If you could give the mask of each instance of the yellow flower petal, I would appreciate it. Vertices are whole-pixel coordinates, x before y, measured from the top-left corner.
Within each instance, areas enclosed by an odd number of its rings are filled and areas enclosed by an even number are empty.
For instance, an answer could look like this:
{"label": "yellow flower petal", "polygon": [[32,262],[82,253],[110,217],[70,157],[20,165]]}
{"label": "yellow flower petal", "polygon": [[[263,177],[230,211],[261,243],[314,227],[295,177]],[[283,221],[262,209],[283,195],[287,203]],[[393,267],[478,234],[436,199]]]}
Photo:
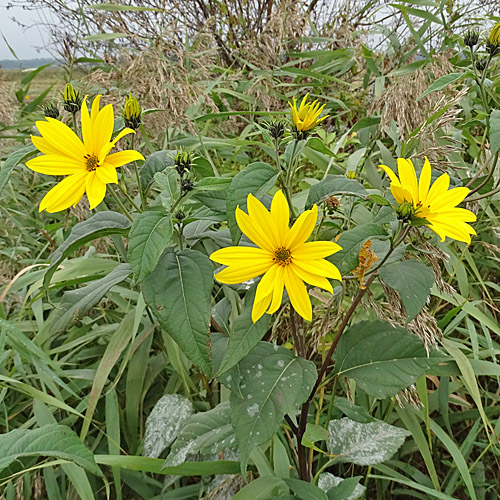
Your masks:
{"label": "yellow flower petal", "polygon": [[291,228],[285,240],[284,246],[290,250],[293,254],[294,249],[302,245],[310,236],[316,224],[318,211],[317,205],[313,205],[312,209],[302,213]]}
{"label": "yellow flower petal", "polygon": [[449,190],[443,193],[436,197],[432,203],[432,211],[439,211],[454,207],[463,201],[468,194],[470,190],[465,187],[458,187]]}
{"label": "yellow flower petal", "polygon": [[63,156],[54,155],[45,155],[34,158],[26,162],[27,167],[36,172],[48,175],[69,175],[80,172],[86,172],[84,161],[78,161],[74,159]]}
{"label": "yellow flower petal", "polygon": [[401,185],[398,178],[391,168],[385,165],[380,165],[380,166],[389,177],[391,182],[392,183],[398,186],[402,186]]}
{"label": "yellow flower petal", "polygon": [[332,286],[328,280],[324,277],[316,274],[311,273],[305,270],[300,266],[293,262],[290,267],[300,279],[309,284],[323,289],[333,294],[333,290]]}
{"label": "yellow flower petal", "polygon": [[447,173],[440,175],[432,185],[430,189],[426,200],[426,204],[428,205],[432,204],[439,195],[448,190],[450,182],[451,181]]}
{"label": "yellow flower petal", "polygon": [[214,252],[210,255],[210,259],[220,264],[227,265],[233,265],[233,264],[245,266],[250,262],[258,262],[263,264],[268,263],[270,267],[273,265],[272,254],[266,250],[260,248],[237,246],[233,246],[220,249]]}
{"label": "yellow flower petal", "polygon": [[68,126],[57,120],[50,118],[46,118],[48,121],[37,121],[36,125],[45,140],[54,148],[59,150],[65,155],[77,160],[81,159],[88,153],[84,146],[84,145],[78,137]]}
{"label": "yellow flower petal", "polygon": [[431,166],[429,160],[425,157],[425,161],[421,171],[419,179],[418,192],[419,201],[425,206],[426,204],[427,196],[429,191],[431,179]]}
{"label": "yellow flower petal", "polygon": [[145,160],[143,155],[137,151],[133,150],[125,150],[123,151],[117,152],[109,155],[105,157],[105,162],[117,168],[137,160]]}
{"label": "yellow flower petal", "polygon": [[224,269],[215,275],[215,279],[222,283],[231,284],[235,284],[245,282],[262,274],[270,268],[269,262],[248,262],[239,264],[232,265]]}
{"label": "yellow flower petal", "polygon": [[284,272],[284,283],[293,308],[297,311],[298,314],[308,321],[312,321],[312,307],[306,287],[302,280],[294,273],[290,266],[286,266]]}
{"label": "yellow flower petal", "polygon": [[115,167],[106,162],[99,166],[95,171],[99,180],[105,184],[111,183],[118,184],[118,178],[117,173]]}
{"label": "yellow flower petal", "polygon": [[280,189],[274,196],[271,205],[271,215],[275,223],[276,228],[277,232],[277,239],[281,242],[283,242],[289,230],[289,220],[290,218],[289,207],[285,196]]}
{"label": "yellow flower petal", "polygon": [[321,259],[329,256],[343,249],[337,244],[333,242],[327,241],[315,241],[311,242],[307,242],[293,250],[293,259],[308,260]]}
{"label": "yellow flower petal", "polygon": [[418,200],[418,189],[416,173],[413,165],[411,161],[403,158],[399,158],[397,162],[398,166],[398,172],[401,185],[403,188],[410,192],[413,200]]}
{"label": "yellow flower petal", "polygon": [[278,266],[274,280],[274,285],[273,289],[272,300],[267,313],[272,314],[278,310],[281,305],[284,287],[284,276],[285,266]]}
{"label": "yellow flower petal", "polygon": [[81,124],[83,141],[87,151],[91,153],[96,154],[98,150],[95,146],[94,139],[92,124],[89,113],[85,95],[85,97],[82,103],[81,114]]}
{"label": "yellow flower petal", "polygon": [[236,218],[237,223],[241,231],[254,243],[258,246],[267,250],[272,253],[276,250],[271,241],[269,237],[260,227],[260,225],[255,225],[248,215],[244,212],[238,207],[235,212]]}
{"label": "yellow flower petal", "polygon": [[99,150],[98,156],[101,162],[108,154],[109,154],[111,150],[121,138],[131,133],[135,133],[135,131],[129,128],[124,128],[111,142],[104,144],[104,145],[100,151]]}
{"label": "yellow flower petal", "polygon": [[99,111],[92,128],[92,134],[94,146],[94,155],[102,151],[103,147],[109,145],[112,136],[114,125],[114,117],[112,105],[108,104]]}
{"label": "yellow flower petal", "polygon": [[39,208],[40,212],[44,210],[50,213],[61,211],[77,204],[85,193],[85,184],[86,172],[76,173],[65,178],[50,190],[41,201]]}
{"label": "yellow flower petal", "polygon": [[262,232],[266,233],[273,248],[278,248],[281,242],[278,236],[278,228],[273,218],[264,205],[255,197],[250,193],[247,198],[247,203],[248,215],[254,226],[259,225]]}
{"label": "yellow flower petal", "polygon": [[87,197],[89,201],[90,209],[92,210],[102,202],[105,196],[106,192],[106,184],[101,181],[97,175],[95,171],[88,173],[86,177],[86,187]]}
{"label": "yellow flower petal", "polygon": [[35,147],[42,153],[48,155],[64,155],[64,153],[61,149],[57,148],[52,145],[45,139],[41,137],[31,135],[31,139]]}
{"label": "yellow flower petal", "polygon": [[296,266],[310,273],[333,279],[340,281],[342,280],[340,272],[336,266],[330,262],[324,259],[310,260],[300,260],[296,259],[298,260],[293,260],[293,266]]}

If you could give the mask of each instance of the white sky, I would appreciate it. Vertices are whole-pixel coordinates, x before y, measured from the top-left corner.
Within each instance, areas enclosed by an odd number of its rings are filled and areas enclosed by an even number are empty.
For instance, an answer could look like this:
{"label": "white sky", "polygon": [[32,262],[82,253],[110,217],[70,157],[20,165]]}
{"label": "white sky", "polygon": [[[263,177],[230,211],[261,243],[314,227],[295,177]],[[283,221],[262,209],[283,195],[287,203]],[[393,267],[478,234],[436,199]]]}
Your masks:
{"label": "white sky", "polygon": [[[44,49],[38,50],[45,45],[44,40],[44,36],[39,27],[34,26],[26,30],[21,29],[11,18],[15,18],[25,25],[33,25],[39,21],[38,12],[24,10],[20,7],[7,8],[10,0],[0,0],[0,32],[7,40],[16,53],[19,59],[26,59],[51,57],[49,53]],[[15,59],[4,40],[0,35],[0,60],[5,59]]]}

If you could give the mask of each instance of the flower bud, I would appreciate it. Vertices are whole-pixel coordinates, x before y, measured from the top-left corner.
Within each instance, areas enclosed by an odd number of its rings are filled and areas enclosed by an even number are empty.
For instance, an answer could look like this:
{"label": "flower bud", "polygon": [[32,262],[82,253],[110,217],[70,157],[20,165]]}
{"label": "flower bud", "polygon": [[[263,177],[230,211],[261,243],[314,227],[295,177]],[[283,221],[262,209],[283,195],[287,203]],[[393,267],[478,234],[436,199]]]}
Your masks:
{"label": "flower bud", "polygon": [[71,83],[67,83],[64,90],[63,94],[64,104],[64,109],[69,112],[74,113],[78,112],[81,108],[83,100],[83,98],[80,91],[76,90]]}
{"label": "flower bud", "polygon": [[467,31],[464,37],[464,44],[469,47],[471,48],[478,44],[479,38],[479,31],[476,29],[472,29]]}
{"label": "flower bud", "polygon": [[349,179],[355,179],[356,175],[354,171],[349,171],[348,173],[347,171],[346,177]]}
{"label": "flower bud", "polygon": [[276,141],[278,141],[284,136],[285,132],[285,122],[281,120],[274,120],[270,122],[269,122],[267,127],[270,135]]}
{"label": "flower bud", "polygon": [[488,64],[488,57],[481,57],[476,60],[476,69],[481,72],[485,70]]}
{"label": "flower bud", "polygon": [[42,106],[41,108],[43,113],[45,117],[48,117],[56,119],[59,117],[59,110],[57,106],[54,102],[50,103]]}
{"label": "flower bud", "polygon": [[396,211],[397,213],[398,219],[403,221],[405,222],[409,222],[415,214],[415,210],[412,203],[410,202],[405,202],[400,205]]}
{"label": "flower bud", "polygon": [[183,149],[178,151],[174,159],[176,169],[180,176],[182,177],[189,172],[194,164],[197,157],[194,153],[188,152]]}
{"label": "flower bud", "polygon": [[126,98],[124,108],[122,112],[122,117],[125,123],[126,127],[133,129],[138,129],[141,123],[142,111],[138,101],[131,93]]}
{"label": "flower bud", "polygon": [[181,182],[181,189],[183,193],[189,192],[189,191],[193,190],[194,186],[194,184],[192,180],[188,179],[183,179]]}
{"label": "flower bud", "polygon": [[491,46],[499,48],[500,44],[500,22],[493,27],[493,28],[490,33],[488,41]]}

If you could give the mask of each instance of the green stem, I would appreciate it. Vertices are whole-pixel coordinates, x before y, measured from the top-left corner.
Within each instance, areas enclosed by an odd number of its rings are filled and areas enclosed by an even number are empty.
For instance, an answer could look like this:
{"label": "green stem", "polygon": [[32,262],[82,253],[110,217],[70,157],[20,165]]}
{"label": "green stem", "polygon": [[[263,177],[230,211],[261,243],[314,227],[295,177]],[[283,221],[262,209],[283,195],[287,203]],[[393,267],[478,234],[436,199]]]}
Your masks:
{"label": "green stem", "polygon": [[[136,162],[134,159],[133,164],[133,166],[135,173],[137,183],[141,201],[141,207],[143,211],[147,208],[147,203],[145,195],[143,191],[139,173],[139,170]],[[134,149],[135,136],[133,135],[131,139],[131,149],[134,150],[135,148]]]}
{"label": "green stem", "polygon": [[[498,159],[500,152],[498,150],[494,157],[492,166],[484,181],[479,185],[475,188],[469,192],[469,196],[474,193],[478,191],[487,184],[492,177],[494,173]],[[475,199],[482,199],[481,198],[475,198],[469,199],[466,201],[475,201]],[[484,197],[486,196],[482,196],[480,197]]]}
{"label": "green stem", "polygon": [[125,188],[123,188],[119,183],[118,186],[120,190],[125,196],[135,209],[137,211],[140,213],[144,212],[143,211],[133,200],[127,192]]}
{"label": "green stem", "polygon": [[76,112],[72,112],[72,121],[74,130],[77,135],[78,133],[78,128],[76,118]]}
{"label": "green stem", "polygon": [[123,214],[127,217],[133,222],[133,219],[130,213],[121,201],[118,196],[113,185],[112,184],[108,184],[110,192],[116,202],[119,206]]}

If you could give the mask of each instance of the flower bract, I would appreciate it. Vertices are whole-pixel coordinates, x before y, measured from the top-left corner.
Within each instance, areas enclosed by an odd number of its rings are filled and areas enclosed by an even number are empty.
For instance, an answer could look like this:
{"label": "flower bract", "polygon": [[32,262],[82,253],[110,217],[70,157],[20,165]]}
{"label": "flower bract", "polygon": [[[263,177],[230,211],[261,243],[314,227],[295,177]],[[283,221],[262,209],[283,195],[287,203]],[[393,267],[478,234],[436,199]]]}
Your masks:
{"label": "flower bract", "polygon": [[310,130],[330,115],[326,115],[320,118],[319,118],[325,106],[326,105],[322,105],[316,100],[311,103],[307,102],[309,93],[303,98],[299,107],[297,109],[297,102],[295,96],[293,99],[293,103],[287,103],[290,105],[292,113],[292,119],[297,131],[302,132]]}
{"label": "flower bract", "polygon": [[100,204],[105,197],[107,183],[118,183],[116,168],[136,160],[144,160],[143,155],[135,150],[127,150],[109,154],[120,138],[135,131],[128,128],[123,129],[113,140],[114,117],[112,105],[107,105],[99,110],[100,95],[94,99],[90,115],[84,99],[81,111],[81,126],[83,142],[75,132],[62,122],[49,117],[44,121],[37,121],[36,125],[42,137],[32,136],[32,142],[43,155],[30,160],[25,165],[32,170],[43,174],[67,176],[47,193],[40,203],[39,211],[57,212],[76,205],[86,192],[91,210]]}
{"label": "flower bract", "polygon": [[390,187],[395,200],[400,206],[401,211],[410,212],[413,217],[425,219],[428,223],[428,227],[433,230],[444,242],[445,237],[449,237],[459,241],[470,243],[471,239],[470,235],[476,235],[475,231],[468,223],[476,220],[475,214],[466,209],[456,207],[463,201],[469,192],[469,188],[463,187],[449,188],[450,180],[449,175],[445,173],[438,177],[431,186],[431,166],[427,158],[425,161],[418,181],[413,163],[408,159],[399,158],[397,162],[399,178],[390,168],[384,165],[379,165],[388,175],[391,182]]}
{"label": "flower bract", "polygon": [[312,321],[312,307],[305,283],[322,288],[333,294],[333,288],[327,278],[342,280],[338,268],[324,258],[342,249],[339,245],[330,241],[307,241],[316,225],[318,210],[316,205],[301,214],[290,229],[289,224],[289,206],[283,193],[279,190],[273,198],[270,211],[255,197],[249,193],[247,200],[248,215],[238,207],[236,211],[236,219],[241,231],[258,247],[234,246],[221,249],[211,254],[210,258],[216,262],[229,266],[214,275],[219,282],[229,284],[242,283],[263,274],[257,288],[252,311],[252,319],[255,323],[265,312],[271,314],[277,311],[282,301],[283,290],[286,289],[293,308],[308,321]]}

